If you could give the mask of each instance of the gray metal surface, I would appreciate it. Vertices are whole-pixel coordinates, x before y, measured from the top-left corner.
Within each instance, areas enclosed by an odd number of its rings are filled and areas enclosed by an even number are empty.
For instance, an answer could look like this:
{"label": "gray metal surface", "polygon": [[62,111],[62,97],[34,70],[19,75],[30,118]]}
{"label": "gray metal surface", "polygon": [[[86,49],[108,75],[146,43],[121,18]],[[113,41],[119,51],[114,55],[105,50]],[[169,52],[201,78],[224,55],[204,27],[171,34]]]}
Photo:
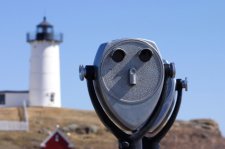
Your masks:
{"label": "gray metal surface", "polygon": [[[161,93],[164,79],[164,67],[163,62],[156,45],[153,42],[141,39],[124,39],[120,40],[117,40],[107,43],[101,45],[96,55],[94,64],[97,69],[97,78],[94,82],[94,86],[99,100],[101,104],[105,111],[112,120],[119,126],[127,130],[134,130],[141,126],[146,120],[153,111],[157,103]],[[152,51],[153,55],[149,61],[145,62],[141,61],[137,54],[144,49],[148,49]],[[119,62],[114,62],[111,56],[113,54],[111,53],[118,49],[122,49],[126,54],[123,60]]]}
{"label": "gray metal surface", "polygon": [[167,83],[167,95],[164,103],[163,106],[162,110],[156,120],[153,125],[150,129],[148,134],[148,138],[150,135],[153,136],[159,132],[164,126],[167,122],[170,116],[171,116],[171,111],[172,113],[175,103],[175,86],[176,82],[175,79],[169,79]]}

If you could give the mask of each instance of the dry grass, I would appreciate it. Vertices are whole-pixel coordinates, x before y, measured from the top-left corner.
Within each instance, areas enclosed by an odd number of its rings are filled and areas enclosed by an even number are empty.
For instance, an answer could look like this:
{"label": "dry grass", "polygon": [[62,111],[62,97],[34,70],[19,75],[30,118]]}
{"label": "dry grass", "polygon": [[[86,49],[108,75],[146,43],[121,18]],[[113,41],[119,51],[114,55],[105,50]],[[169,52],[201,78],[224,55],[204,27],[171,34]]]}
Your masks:
{"label": "dry grass", "polygon": [[[38,148],[42,141],[48,136],[51,131],[55,130],[57,125],[61,127],[67,126],[71,124],[83,125],[92,124],[97,125],[101,129],[95,134],[88,134],[79,135],[75,133],[71,133],[69,139],[76,145],[77,149],[88,149],[92,146],[92,149],[106,148],[111,149],[107,146],[111,143],[112,149],[117,147],[116,139],[109,133],[105,131],[105,127],[103,125],[99,120],[96,115],[94,111],[87,111],[77,110],[58,108],[49,108],[33,107],[28,109],[28,114],[30,126],[29,132],[0,132],[0,149],[6,148],[13,149],[34,149]],[[0,111],[0,120],[20,120],[19,109],[17,108],[2,108]]]}
{"label": "dry grass", "polygon": [[16,121],[20,120],[20,109],[18,108],[0,108],[0,120],[7,120]]}
{"label": "dry grass", "polygon": [[[98,132],[93,134],[78,134],[74,132],[71,132],[69,138],[75,145],[77,149],[114,149],[118,148],[117,141],[113,135],[109,133],[97,117],[94,111],[87,111],[77,110],[58,108],[49,108],[31,107],[33,108],[28,108],[28,112],[30,125],[30,131],[26,132],[0,132],[0,149],[40,149],[40,145],[43,140],[48,136],[51,131],[55,130],[58,124],[61,128],[73,124],[81,125],[94,124],[100,128]],[[201,123],[197,124],[196,122],[177,122],[161,143],[161,148],[164,149],[181,149],[197,149],[201,148],[208,149],[224,149],[225,147],[224,139],[220,135],[219,130],[216,125],[212,127],[209,127],[207,121],[202,125]],[[21,116],[18,108],[0,108],[0,120],[20,120]],[[198,127],[203,126],[205,127]]]}

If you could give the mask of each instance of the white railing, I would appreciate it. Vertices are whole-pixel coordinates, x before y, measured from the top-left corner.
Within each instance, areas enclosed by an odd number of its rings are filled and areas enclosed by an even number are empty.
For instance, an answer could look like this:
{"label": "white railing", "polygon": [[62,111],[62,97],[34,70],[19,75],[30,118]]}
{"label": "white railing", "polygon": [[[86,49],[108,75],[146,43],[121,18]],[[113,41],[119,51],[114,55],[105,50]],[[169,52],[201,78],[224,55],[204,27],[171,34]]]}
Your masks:
{"label": "white railing", "polygon": [[29,131],[29,125],[28,114],[27,110],[26,101],[24,101],[23,106],[23,116],[22,116],[24,120],[25,121],[10,121],[4,120],[0,121],[0,131]]}
{"label": "white railing", "polygon": [[22,120],[22,122],[18,121],[0,121],[0,131],[28,131],[29,129],[29,124],[27,122],[23,122]]}

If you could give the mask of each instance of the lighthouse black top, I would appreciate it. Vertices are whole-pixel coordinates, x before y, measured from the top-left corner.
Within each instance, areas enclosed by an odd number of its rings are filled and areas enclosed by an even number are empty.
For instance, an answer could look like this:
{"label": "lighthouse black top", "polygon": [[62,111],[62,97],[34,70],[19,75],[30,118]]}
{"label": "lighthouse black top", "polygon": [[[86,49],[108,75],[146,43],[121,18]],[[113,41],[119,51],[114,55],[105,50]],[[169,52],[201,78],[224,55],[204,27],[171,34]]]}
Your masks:
{"label": "lighthouse black top", "polygon": [[63,38],[62,32],[58,34],[54,33],[54,29],[52,25],[49,23],[47,21],[46,17],[44,17],[42,22],[36,26],[36,32],[34,33],[28,33],[27,36],[27,42],[40,41],[49,41],[58,42],[58,43],[62,42]]}

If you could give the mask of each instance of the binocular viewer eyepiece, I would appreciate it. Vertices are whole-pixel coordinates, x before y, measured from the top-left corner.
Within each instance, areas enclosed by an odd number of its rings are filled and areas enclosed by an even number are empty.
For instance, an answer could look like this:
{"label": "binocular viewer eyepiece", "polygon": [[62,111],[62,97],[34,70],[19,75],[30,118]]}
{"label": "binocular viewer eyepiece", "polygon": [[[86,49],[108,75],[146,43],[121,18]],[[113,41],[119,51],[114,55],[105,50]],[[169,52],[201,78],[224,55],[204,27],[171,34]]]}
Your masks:
{"label": "binocular viewer eyepiece", "polygon": [[118,139],[120,143],[120,148],[126,148],[123,144],[129,143],[128,148],[142,148],[140,141],[144,136],[151,139],[164,135],[167,131],[163,130],[167,127],[168,122],[170,123],[175,120],[176,116],[180,105],[181,95],[177,92],[181,92],[184,87],[187,91],[187,80],[175,79],[176,71],[174,63],[170,63],[162,58],[160,52],[155,43],[149,40],[141,39],[121,39],[101,44],[97,52],[93,65],[80,66],[79,71],[79,75],[81,80],[87,79],[88,90],[94,107],[98,115],[102,121],[112,132]]}

